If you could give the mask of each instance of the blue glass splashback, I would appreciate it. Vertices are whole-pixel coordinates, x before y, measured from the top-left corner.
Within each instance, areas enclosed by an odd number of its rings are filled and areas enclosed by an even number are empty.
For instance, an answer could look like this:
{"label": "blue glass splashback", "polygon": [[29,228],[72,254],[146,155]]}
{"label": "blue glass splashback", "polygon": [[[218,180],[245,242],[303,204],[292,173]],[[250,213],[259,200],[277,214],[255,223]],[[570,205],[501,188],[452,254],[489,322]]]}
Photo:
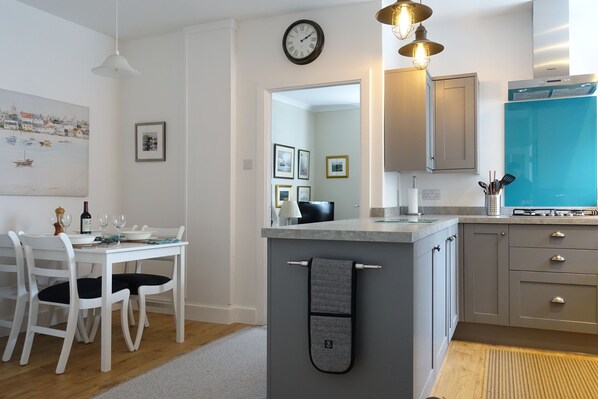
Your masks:
{"label": "blue glass splashback", "polygon": [[516,180],[504,189],[505,206],[543,206],[550,207],[561,206],[574,207],[597,206],[597,104],[596,97],[586,97],[505,103],[505,172],[516,176]]}

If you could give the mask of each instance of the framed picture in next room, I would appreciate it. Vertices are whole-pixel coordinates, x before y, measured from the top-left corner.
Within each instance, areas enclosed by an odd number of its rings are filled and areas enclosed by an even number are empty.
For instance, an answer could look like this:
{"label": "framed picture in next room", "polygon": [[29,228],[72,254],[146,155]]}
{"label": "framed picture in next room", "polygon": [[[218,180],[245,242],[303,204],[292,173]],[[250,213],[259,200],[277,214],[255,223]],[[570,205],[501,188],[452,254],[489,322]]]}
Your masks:
{"label": "framed picture in next room", "polygon": [[294,154],[296,148],[279,144],[274,144],[274,152],[273,156],[274,162],[274,178],[281,178],[294,179]]}
{"label": "framed picture in next room", "polygon": [[297,189],[297,201],[310,201],[311,199],[311,186],[298,186]]}
{"label": "framed picture in next room", "polygon": [[148,123],[139,123],[135,124],[135,144],[136,148],[135,159],[137,162],[156,161],[166,161],[165,140],[165,122],[150,122]]}
{"label": "framed picture in next room", "polygon": [[291,200],[291,193],[292,185],[276,185],[275,188],[275,206],[276,208],[280,208],[284,200]]}
{"label": "framed picture in next room", "polygon": [[337,155],[335,156],[326,156],[326,178],[349,178],[349,155]]}
{"label": "framed picture in next room", "polygon": [[309,180],[310,162],[310,151],[298,149],[298,179]]}

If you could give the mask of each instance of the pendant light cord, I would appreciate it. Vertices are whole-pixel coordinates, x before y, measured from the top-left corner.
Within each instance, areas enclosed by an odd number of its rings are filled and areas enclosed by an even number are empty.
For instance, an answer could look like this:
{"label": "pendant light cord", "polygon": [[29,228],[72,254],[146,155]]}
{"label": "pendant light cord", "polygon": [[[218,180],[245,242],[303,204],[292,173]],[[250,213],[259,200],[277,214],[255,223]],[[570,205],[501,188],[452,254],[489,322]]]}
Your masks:
{"label": "pendant light cord", "polygon": [[118,15],[119,11],[118,6],[118,0],[115,0],[115,6],[116,10],[115,14],[116,16],[116,28],[115,45],[116,51],[114,52],[118,55],[119,55],[118,44]]}

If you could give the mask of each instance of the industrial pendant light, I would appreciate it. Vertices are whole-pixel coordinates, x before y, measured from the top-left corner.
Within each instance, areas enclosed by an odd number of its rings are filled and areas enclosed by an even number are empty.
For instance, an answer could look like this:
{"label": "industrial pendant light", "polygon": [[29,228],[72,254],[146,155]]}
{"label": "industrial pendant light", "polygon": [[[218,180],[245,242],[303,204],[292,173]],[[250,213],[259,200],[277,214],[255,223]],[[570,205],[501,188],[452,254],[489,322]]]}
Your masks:
{"label": "industrial pendant light", "polygon": [[397,2],[382,9],[376,13],[376,19],[380,22],[385,24],[392,25],[392,30],[396,37],[403,40],[409,37],[414,31],[414,25],[425,20],[431,16],[433,12],[431,8],[420,3],[415,3],[410,0],[398,0]]}
{"label": "industrial pendant light", "polygon": [[415,40],[409,44],[402,47],[398,50],[399,54],[408,57],[412,57],[414,66],[419,69],[425,69],[430,61],[430,56],[440,53],[444,50],[444,46],[440,44],[427,39],[427,32],[424,26],[420,23],[419,27],[415,30]]}
{"label": "industrial pendant light", "polygon": [[122,79],[136,77],[141,73],[131,67],[131,66],[124,56],[120,56],[118,48],[118,0],[115,0],[116,16],[115,54],[109,55],[101,65],[92,69],[93,73],[106,77]]}

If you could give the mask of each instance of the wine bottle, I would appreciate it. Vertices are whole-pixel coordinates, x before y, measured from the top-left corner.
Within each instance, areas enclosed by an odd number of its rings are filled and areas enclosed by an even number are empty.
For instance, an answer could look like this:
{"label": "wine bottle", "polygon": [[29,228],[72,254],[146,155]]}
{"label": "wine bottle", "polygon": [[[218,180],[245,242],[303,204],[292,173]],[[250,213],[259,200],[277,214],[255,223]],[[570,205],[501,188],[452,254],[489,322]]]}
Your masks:
{"label": "wine bottle", "polygon": [[80,233],[83,234],[91,234],[91,227],[92,219],[91,215],[88,210],[88,201],[84,201],[84,210],[80,217]]}

